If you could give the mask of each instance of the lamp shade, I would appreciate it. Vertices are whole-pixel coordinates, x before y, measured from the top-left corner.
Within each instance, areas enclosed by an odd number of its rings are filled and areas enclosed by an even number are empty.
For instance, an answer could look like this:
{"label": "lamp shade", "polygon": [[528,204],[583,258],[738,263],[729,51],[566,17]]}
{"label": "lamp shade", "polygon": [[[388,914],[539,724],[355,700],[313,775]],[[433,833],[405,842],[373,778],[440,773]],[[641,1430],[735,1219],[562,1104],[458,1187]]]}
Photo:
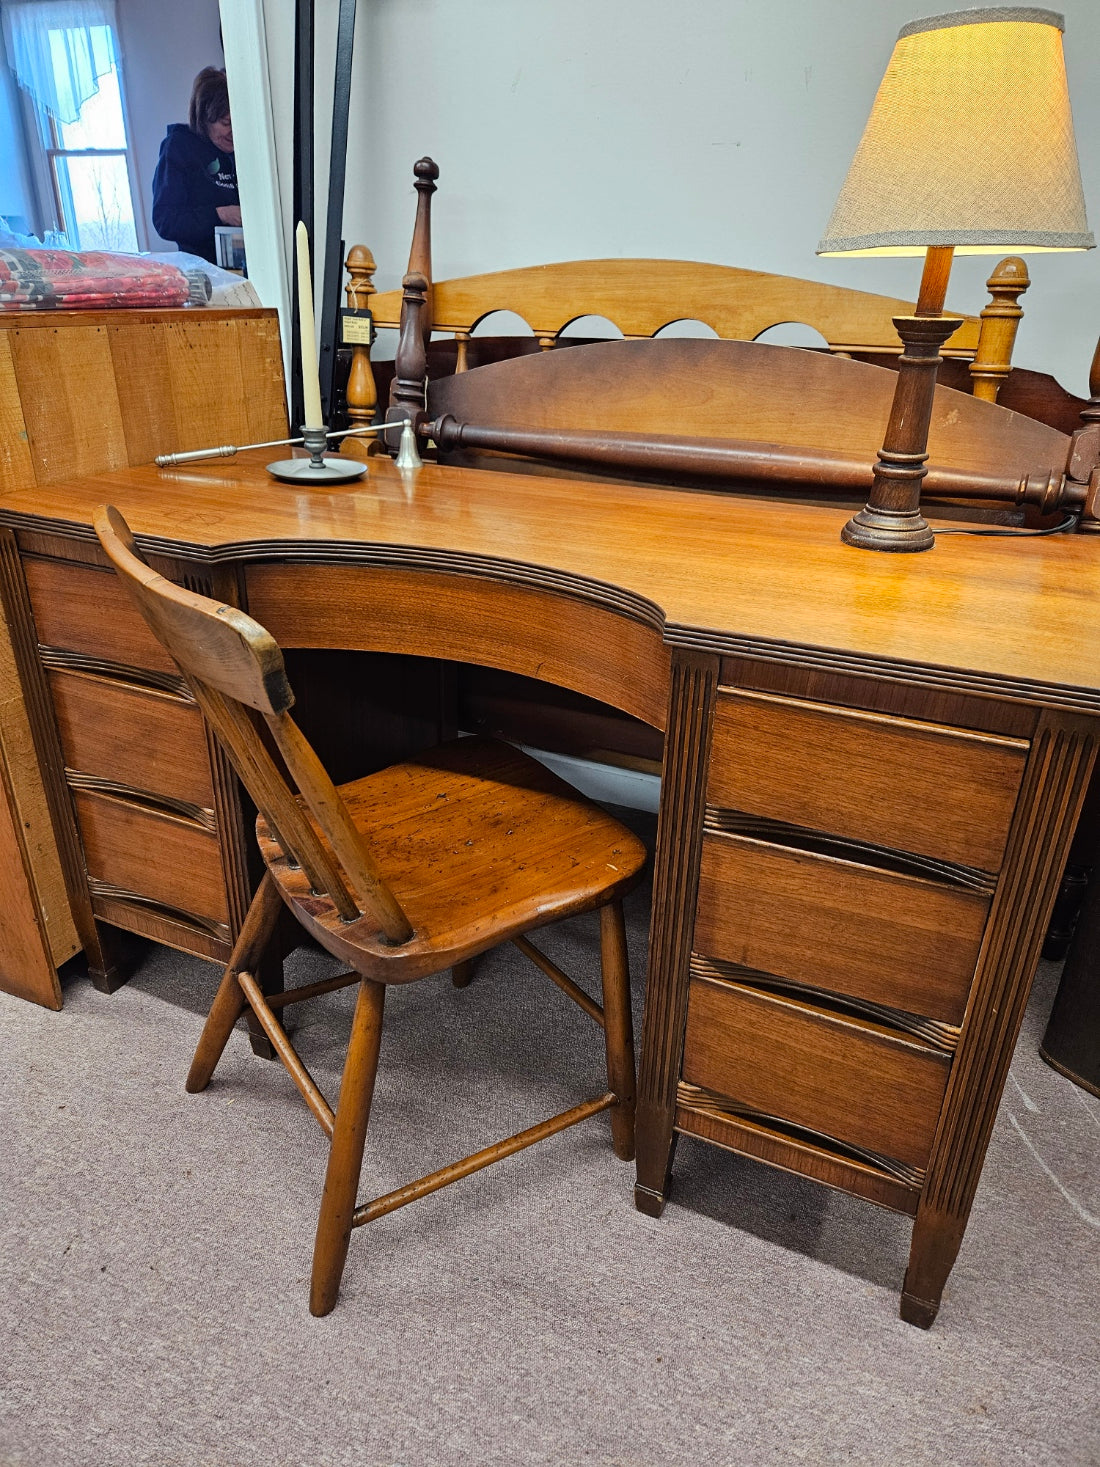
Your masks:
{"label": "lamp shade", "polygon": [[1087,224],[1062,51],[1063,17],[1043,9],[999,7],[961,11],[916,21],[902,28],[853,162],[817,254],[921,255],[929,246],[951,246],[960,254],[1087,249],[1095,245]]}

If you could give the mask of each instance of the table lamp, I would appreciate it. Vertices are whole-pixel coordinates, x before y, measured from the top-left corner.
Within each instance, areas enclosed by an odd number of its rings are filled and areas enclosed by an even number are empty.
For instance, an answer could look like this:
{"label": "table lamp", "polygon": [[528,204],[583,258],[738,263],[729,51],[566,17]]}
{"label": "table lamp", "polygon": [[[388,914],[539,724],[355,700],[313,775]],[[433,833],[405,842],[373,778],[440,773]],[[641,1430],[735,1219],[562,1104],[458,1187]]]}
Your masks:
{"label": "table lamp", "polygon": [[935,540],[919,509],[940,347],[962,322],[942,314],[953,254],[1081,250],[1095,246],[1088,231],[1062,51],[1063,17],[1045,9],[1002,7],[961,11],[915,21],[902,28],[853,162],[817,253],[823,255],[925,255],[916,315],[893,318],[903,346],[892,409],[867,505],[841,531],[845,543],[869,549],[906,552],[929,549]]}

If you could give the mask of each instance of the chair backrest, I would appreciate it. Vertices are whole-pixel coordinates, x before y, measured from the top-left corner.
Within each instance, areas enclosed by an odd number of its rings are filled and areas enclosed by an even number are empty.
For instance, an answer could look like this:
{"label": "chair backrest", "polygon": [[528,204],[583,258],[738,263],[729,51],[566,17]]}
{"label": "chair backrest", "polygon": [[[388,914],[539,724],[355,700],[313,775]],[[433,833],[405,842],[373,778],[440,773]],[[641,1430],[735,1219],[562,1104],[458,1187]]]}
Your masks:
{"label": "chair backrest", "polygon": [[[346,920],[367,913],[392,943],[406,942],[413,933],[407,918],[375,864],[340,795],[314,751],[288,713],[294,701],[278,645],[267,631],[242,611],[177,586],[156,572],[139,554],[127,522],[113,505],[98,508],[93,522],[101,544],[148,625],[180,669],[248,791],[288,858],[306,872],[314,891],[327,893]],[[248,709],[262,716],[285,763],[285,773],[272,758]],[[318,835],[287,779],[288,774],[332,850]]]}

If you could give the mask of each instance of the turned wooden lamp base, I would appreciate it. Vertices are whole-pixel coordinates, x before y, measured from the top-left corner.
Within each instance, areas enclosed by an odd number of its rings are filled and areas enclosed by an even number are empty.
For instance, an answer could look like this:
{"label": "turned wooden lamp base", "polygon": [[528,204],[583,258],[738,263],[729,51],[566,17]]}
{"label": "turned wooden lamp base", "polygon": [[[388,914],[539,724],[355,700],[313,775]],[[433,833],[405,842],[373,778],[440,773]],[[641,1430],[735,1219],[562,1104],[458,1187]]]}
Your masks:
{"label": "turned wooden lamp base", "polygon": [[889,422],[875,468],[871,493],[865,508],[849,520],[841,532],[842,542],[863,549],[904,553],[931,549],[935,537],[920,512],[920,488],[927,471],[927,443],[937,371],[940,363],[939,348],[962,324],[961,319],[941,314],[953,255],[950,247],[931,247],[927,251],[916,315],[892,318],[903,345]]}
{"label": "turned wooden lamp base", "polygon": [[932,548],[935,542],[934,535],[919,509],[898,511],[875,508],[870,502],[849,520],[842,529],[841,538],[843,542],[859,548],[892,552],[916,552]]}

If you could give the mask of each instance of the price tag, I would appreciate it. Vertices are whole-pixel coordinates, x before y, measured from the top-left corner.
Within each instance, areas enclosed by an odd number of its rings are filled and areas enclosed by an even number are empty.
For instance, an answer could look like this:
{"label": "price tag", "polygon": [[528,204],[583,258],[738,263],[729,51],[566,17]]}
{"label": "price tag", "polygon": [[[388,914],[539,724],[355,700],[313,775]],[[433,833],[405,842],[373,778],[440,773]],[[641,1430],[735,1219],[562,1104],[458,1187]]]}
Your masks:
{"label": "price tag", "polygon": [[342,342],[346,345],[372,345],[375,337],[372,313],[368,310],[346,308],[341,311],[342,321]]}

